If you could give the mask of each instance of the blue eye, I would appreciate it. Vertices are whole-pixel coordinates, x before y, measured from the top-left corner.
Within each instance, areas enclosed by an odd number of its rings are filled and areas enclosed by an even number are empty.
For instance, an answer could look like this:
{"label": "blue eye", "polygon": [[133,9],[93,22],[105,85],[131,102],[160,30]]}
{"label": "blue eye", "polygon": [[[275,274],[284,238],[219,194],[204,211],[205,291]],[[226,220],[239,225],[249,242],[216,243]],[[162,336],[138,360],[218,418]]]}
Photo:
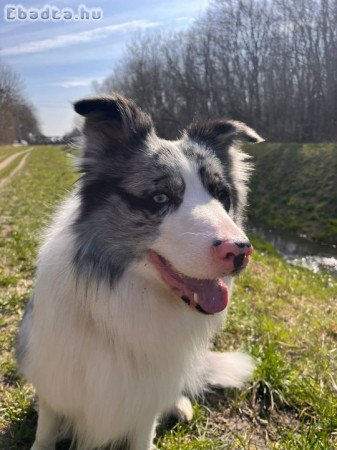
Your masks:
{"label": "blue eye", "polygon": [[156,203],[160,204],[167,203],[169,201],[169,197],[165,194],[161,193],[162,194],[158,194],[154,196],[153,195],[153,199]]}

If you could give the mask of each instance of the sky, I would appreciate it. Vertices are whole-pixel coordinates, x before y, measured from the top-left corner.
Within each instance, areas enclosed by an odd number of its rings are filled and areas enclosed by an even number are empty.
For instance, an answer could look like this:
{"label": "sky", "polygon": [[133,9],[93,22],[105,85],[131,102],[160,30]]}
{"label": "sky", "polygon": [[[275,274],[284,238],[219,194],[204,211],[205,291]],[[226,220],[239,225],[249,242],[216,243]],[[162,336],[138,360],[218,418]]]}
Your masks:
{"label": "sky", "polygon": [[[11,2],[1,1],[0,6],[0,61],[8,65],[19,74],[24,83],[26,96],[36,109],[42,132],[49,136],[58,136],[70,131],[74,125],[75,114],[72,109],[72,102],[93,93],[92,83],[95,79],[100,82],[109,75],[122,57],[125,46],[136,32],[177,31],[188,27],[207,7],[209,0],[85,0],[31,1],[21,0],[16,4]],[[102,8],[89,20],[66,20],[70,14],[86,16],[82,4],[87,12],[92,8]],[[56,20],[36,20],[37,14],[45,17],[49,14],[50,19],[54,15]],[[64,20],[56,19],[62,14],[63,9]]]}

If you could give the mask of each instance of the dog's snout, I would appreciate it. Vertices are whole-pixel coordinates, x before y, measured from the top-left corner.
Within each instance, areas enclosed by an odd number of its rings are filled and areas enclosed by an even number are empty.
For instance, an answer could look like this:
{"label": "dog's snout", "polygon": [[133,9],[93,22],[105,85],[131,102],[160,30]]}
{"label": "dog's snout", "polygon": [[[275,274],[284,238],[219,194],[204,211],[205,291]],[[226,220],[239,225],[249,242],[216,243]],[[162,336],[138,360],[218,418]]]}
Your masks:
{"label": "dog's snout", "polygon": [[249,261],[250,256],[253,252],[253,249],[251,245],[248,241],[241,241],[243,242],[225,240],[215,239],[211,250],[214,261],[218,264],[222,266],[224,274],[228,275],[237,272],[242,269],[246,267]]}

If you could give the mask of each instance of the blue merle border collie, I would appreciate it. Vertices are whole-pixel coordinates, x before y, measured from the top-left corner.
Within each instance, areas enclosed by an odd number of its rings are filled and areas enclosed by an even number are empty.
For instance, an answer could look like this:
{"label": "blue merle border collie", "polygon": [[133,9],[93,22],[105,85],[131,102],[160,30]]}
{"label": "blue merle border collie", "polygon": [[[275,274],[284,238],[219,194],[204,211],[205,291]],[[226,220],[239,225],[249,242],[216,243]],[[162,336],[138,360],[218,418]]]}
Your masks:
{"label": "blue merle border collie", "polygon": [[253,371],[252,358],[240,352],[216,353],[209,350],[211,337],[223,324],[233,276],[245,268],[253,250],[241,226],[247,191],[246,184],[251,168],[246,156],[238,147],[240,141],[258,142],[262,140],[256,132],[241,122],[221,120],[192,123],[182,134],[180,140],[170,141],[158,138],[150,117],[139,109],[134,102],[117,94],[79,100],[74,106],[77,113],[84,116],[82,156],[79,163],[82,174],[75,191],[62,206],[47,233],[39,254],[35,288],[21,324],[16,350],[20,371],[35,387],[39,401],[39,415],[34,450],[51,450],[62,435],[71,431],[74,445],[81,450],[122,447],[131,450],[150,450],[152,446],[157,418],[170,413],[190,421],[192,414],[190,397],[201,393],[207,386],[240,387]]}

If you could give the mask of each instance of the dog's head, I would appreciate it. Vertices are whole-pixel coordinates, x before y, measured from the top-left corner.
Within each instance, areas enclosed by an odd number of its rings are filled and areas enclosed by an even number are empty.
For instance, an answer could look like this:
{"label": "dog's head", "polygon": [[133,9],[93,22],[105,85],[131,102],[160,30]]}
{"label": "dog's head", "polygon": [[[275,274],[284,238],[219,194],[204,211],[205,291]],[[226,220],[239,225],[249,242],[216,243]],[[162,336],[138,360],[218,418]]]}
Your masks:
{"label": "dog's head", "polygon": [[85,117],[84,132],[85,141],[81,165],[83,175],[80,181],[79,195],[81,203],[80,212],[74,224],[77,240],[75,262],[87,276],[103,277],[114,283],[133,260],[148,259],[159,273],[165,284],[192,306],[205,313],[214,313],[224,309],[227,303],[226,288],[220,277],[237,273],[247,265],[252,250],[249,242],[241,227],[247,192],[246,182],[251,168],[246,155],[237,148],[239,141],[258,142],[262,140],[256,132],[241,122],[220,120],[191,124],[177,141],[162,140],[156,135],[151,119],[130,100],[116,94],[85,99],[75,103],[75,111]]}

